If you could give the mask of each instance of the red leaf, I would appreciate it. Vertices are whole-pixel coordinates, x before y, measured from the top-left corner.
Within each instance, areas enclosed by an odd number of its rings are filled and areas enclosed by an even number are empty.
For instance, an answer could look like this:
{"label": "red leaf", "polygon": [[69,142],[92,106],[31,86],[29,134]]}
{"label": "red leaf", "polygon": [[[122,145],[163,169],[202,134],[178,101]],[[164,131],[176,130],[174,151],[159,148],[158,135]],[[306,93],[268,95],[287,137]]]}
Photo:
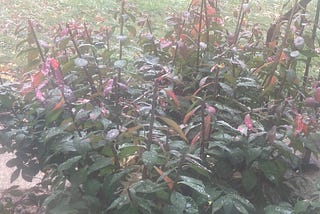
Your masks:
{"label": "red leaf", "polygon": [[211,117],[212,116],[208,115],[204,118],[204,131],[203,129],[204,133],[204,139],[202,140],[208,140],[210,135],[211,130],[211,126],[210,121],[211,123]]}
{"label": "red leaf", "polygon": [[39,88],[36,88],[35,92],[36,90],[36,98],[42,102],[45,101],[45,97],[44,97],[42,92],[41,92]]}
{"label": "red leaf", "polygon": [[199,4],[199,0],[192,0],[191,6],[192,4],[193,6]]}
{"label": "red leaf", "polygon": [[200,132],[197,134],[196,134],[192,140],[190,145],[193,146],[194,146],[196,142],[200,139]]}
{"label": "red leaf", "polygon": [[320,102],[320,87],[317,87],[315,90],[314,97],[317,102]]}
{"label": "red leaf", "polygon": [[61,108],[65,102],[64,98],[62,97],[60,101],[58,102],[60,103],[57,103],[53,110],[57,110]]}
{"label": "red leaf", "polygon": [[251,119],[250,114],[247,114],[244,119],[244,123],[247,127],[249,130],[254,131],[255,131],[255,127],[254,129]]}
{"label": "red leaf", "polygon": [[31,79],[32,87],[37,88],[43,80],[44,74],[40,71],[35,74],[31,76]]}
{"label": "red leaf", "polygon": [[287,57],[285,53],[283,51],[280,56],[280,60],[279,58],[280,62],[284,62],[285,61]]}
{"label": "red leaf", "polygon": [[60,66],[58,60],[54,58],[53,57],[50,61],[50,64],[53,70],[55,70],[59,69]]}
{"label": "red leaf", "polygon": [[166,94],[171,98],[177,107],[179,107],[180,104],[178,99],[174,92],[172,90],[166,89],[165,90]]}
{"label": "red leaf", "polygon": [[172,42],[164,38],[161,38],[160,41],[160,48],[163,49],[171,46],[172,44]]}
{"label": "red leaf", "polygon": [[209,113],[213,115],[217,114],[216,113],[216,109],[208,104],[206,102],[206,108]]}
{"label": "red leaf", "polygon": [[183,120],[183,124],[186,124],[190,119],[193,115],[201,106],[197,106],[197,107],[193,109],[185,115]]}
{"label": "red leaf", "polygon": [[168,176],[167,175],[163,176],[164,174],[164,172],[159,168],[155,166],[154,167],[154,168],[161,177],[162,175],[165,182],[166,182],[170,190],[172,190],[174,187],[174,181]]}
{"label": "red leaf", "polygon": [[109,79],[104,89],[104,94],[107,95],[112,91],[113,85],[114,80],[113,79]]}
{"label": "red leaf", "polygon": [[304,125],[302,118],[302,115],[301,114],[297,114],[295,118],[294,125],[295,127],[294,136],[298,136],[296,135],[300,133],[303,131]]}
{"label": "red leaf", "polygon": [[210,15],[208,16],[215,14],[216,12],[215,8],[210,5],[208,5],[207,8],[207,15]]}

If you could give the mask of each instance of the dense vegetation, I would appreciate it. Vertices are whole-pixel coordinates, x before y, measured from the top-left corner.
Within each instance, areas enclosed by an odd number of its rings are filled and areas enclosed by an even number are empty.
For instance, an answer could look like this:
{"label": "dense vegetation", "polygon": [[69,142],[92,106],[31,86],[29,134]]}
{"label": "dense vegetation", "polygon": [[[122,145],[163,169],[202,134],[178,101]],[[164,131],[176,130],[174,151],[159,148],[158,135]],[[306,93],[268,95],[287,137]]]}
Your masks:
{"label": "dense vegetation", "polygon": [[[20,40],[16,46],[19,60],[26,63],[23,69],[15,71],[11,78],[2,78],[0,88],[1,123],[3,124],[1,146],[1,152],[14,152],[17,157],[6,163],[10,167],[16,167],[11,180],[21,176],[29,182],[40,171],[45,174],[41,184],[51,193],[38,202],[47,209],[47,213],[280,213],[318,213],[320,209],[318,198],[305,198],[298,194],[300,176],[295,172],[308,164],[311,152],[316,156],[319,150],[316,143],[320,138],[319,123],[320,90],[319,82],[309,67],[312,59],[318,57],[317,33],[319,9],[308,16],[308,0],[288,4],[285,11],[268,30],[249,19],[251,4],[243,0],[228,17],[225,11],[221,11],[220,2],[212,0],[191,0],[187,11],[172,14],[165,19],[165,27],[156,29],[152,17],[142,13],[134,5],[123,0],[116,2],[113,9],[108,11],[111,17],[99,17],[94,24],[74,20],[51,27],[50,32],[42,32],[38,20],[31,20],[17,28],[15,33]],[[5,203],[1,205],[4,212],[10,213],[10,208]],[[233,24],[225,24],[226,16]]]}

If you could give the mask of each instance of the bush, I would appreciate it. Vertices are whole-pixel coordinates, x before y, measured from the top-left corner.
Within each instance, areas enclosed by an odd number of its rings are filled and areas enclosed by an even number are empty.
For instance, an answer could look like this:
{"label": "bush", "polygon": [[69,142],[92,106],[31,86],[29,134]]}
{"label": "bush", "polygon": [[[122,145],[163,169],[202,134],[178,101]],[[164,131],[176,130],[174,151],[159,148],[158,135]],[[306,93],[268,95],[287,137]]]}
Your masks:
{"label": "bush", "polygon": [[[29,20],[26,39],[18,44],[19,56],[26,59],[27,66],[22,78],[1,84],[1,107],[9,112],[2,122],[4,126],[3,132],[8,140],[2,143],[2,151],[15,152],[16,157],[6,164],[10,167],[17,167],[11,178],[12,182],[20,175],[29,182],[40,171],[46,173],[41,184],[54,192],[43,203],[49,213],[254,213],[279,209],[283,205],[292,209],[299,196],[294,194],[295,182],[288,172],[300,167],[300,159],[295,152],[303,153],[310,149],[315,155],[319,152],[314,142],[319,139],[317,111],[319,100],[317,85],[313,89],[303,88],[298,80],[299,69],[304,64],[300,61],[314,55],[313,50],[304,43],[298,27],[295,32],[288,31],[294,23],[293,16],[287,17],[287,23],[278,23],[279,28],[265,47],[262,31],[256,24],[242,22],[250,11],[247,4],[241,4],[235,34],[225,28],[216,1],[192,1],[188,12],[166,18],[166,22],[172,29],[160,40],[154,35],[149,17],[140,17],[137,12],[122,1],[120,8],[114,12],[114,23],[108,27],[92,29],[86,24],[74,22],[48,33],[53,39],[49,42],[38,39],[33,22]],[[308,92],[314,90],[314,95],[306,99]]]}

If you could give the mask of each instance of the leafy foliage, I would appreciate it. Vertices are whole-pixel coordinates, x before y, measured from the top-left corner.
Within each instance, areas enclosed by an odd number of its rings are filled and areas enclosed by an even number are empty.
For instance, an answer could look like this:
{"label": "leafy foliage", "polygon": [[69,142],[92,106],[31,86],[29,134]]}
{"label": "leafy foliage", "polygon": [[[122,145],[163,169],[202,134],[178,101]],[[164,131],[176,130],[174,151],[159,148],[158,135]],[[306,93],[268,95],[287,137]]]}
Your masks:
{"label": "leafy foliage", "polygon": [[[216,1],[198,1],[192,0],[189,9],[182,15],[174,14],[165,20],[170,29],[163,38],[158,39],[153,33],[150,18],[139,13],[124,0],[113,13],[114,25],[93,29],[86,23],[70,22],[65,26],[59,25],[53,33],[51,42],[38,39],[34,21],[29,21],[28,28],[18,29],[26,34],[26,39],[18,44],[19,56],[27,60],[26,70],[17,82],[7,81],[1,85],[0,103],[2,108],[9,112],[2,122],[4,127],[2,131],[7,140],[3,141],[1,151],[15,152],[16,157],[8,162],[8,166],[17,168],[11,178],[12,182],[20,175],[29,182],[40,171],[45,173],[42,183],[54,192],[43,203],[49,213],[255,213],[263,210],[271,213],[275,210],[297,210],[318,209],[313,202],[297,201],[288,172],[301,166],[301,162],[295,151],[302,153],[310,149],[317,156],[318,148],[315,143],[319,137],[318,116],[319,90],[317,82],[313,88],[304,86],[298,81],[299,69],[314,47],[304,46],[302,26],[294,22],[293,16],[302,17],[299,11],[278,24],[267,44],[263,42],[263,32],[256,24],[243,22],[250,10],[250,5],[242,3],[239,9],[234,33],[226,29]],[[294,26],[296,31],[288,31]]]}

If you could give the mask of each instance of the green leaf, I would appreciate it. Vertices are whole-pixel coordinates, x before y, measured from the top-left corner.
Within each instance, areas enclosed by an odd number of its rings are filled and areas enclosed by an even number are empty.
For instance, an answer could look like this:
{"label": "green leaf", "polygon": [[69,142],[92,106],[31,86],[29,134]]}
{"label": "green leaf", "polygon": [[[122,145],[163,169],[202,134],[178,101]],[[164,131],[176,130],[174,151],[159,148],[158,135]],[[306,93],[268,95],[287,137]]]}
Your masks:
{"label": "green leaf", "polygon": [[10,180],[11,183],[15,181],[19,176],[21,171],[21,168],[17,168],[11,175]]}
{"label": "green leaf", "polygon": [[29,182],[32,182],[33,178],[39,171],[39,166],[36,164],[30,164],[29,166],[25,167],[22,168],[21,175],[23,179]]}
{"label": "green leaf", "polygon": [[131,188],[135,190],[136,193],[154,193],[159,191],[163,189],[163,187],[155,183],[150,180],[140,180],[131,186]]}
{"label": "green leaf", "polygon": [[116,62],[115,60],[114,66],[115,68],[122,69],[126,66],[127,63],[126,60],[117,60]]}
{"label": "green leaf", "polygon": [[84,184],[83,186],[84,190],[84,191],[86,194],[87,195],[96,196],[98,192],[101,187],[101,183],[96,179],[88,179]]}
{"label": "green leaf", "polygon": [[81,58],[77,58],[75,59],[74,60],[74,64],[79,67],[86,67],[88,65],[88,61],[85,59]]}
{"label": "green leaf", "polygon": [[259,166],[262,171],[267,178],[272,182],[276,184],[278,184],[279,181],[284,172],[285,172],[286,168],[279,162],[274,160],[275,161],[267,161],[259,162]]}
{"label": "green leaf", "polygon": [[65,36],[65,37],[60,38],[58,45],[58,47],[60,50],[65,49],[70,41],[70,37],[69,36]]}
{"label": "green leaf", "polygon": [[290,204],[286,203],[281,203],[278,205],[268,205],[268,206],[264,208],[264,213],[267,214],[292,214],[294,213],[292,208]]}
{"label": "green leaf", "polygon": [[73,214],[78,213],[77,209],[75,209],[72,205],[68,204],[61,203],[63,204],[58,204],[57,206],[52,209],[51,208],[49,214]]}
{"label": "green leaf", "polygon": [[234,89],[228,85],[224,83],[220,82],[219,83],[220,87],[230,96],[233,96],[234,94]]}
{"label": "green leaf", "polygon": [[52,127],[54,128],[50,128],[46,134],[45,139],[46,142],[50,140],[50,139],[60,135],[64,134],[64,130],[59,127]]}
{"label": "green leaf", "polygon": [[18,197],[23,195],[25,193],[18,188],[21,186],[17,185],[14,185],[10,187],[5,191],[8,193],[13,196]]}
{"label": "green leaf", "polygon": [[135,27],[130,25],[126,25],[126,27],[129,32],[131,36],[135,37],[136,35],[136,28]]}
{"label": "green leaf", "polygon": [[294,210],[296,214],[305,213],[307,212],[308,208],[310,205],[310,201],[306,200],[302,200],[304,201],[299,201],[295,204],[294,209]]}
{"label": "green leaf", "polygon": [[87,120],[89,116],[90,111],[87,111],[83,109],[81,109],[76,113],[75,120],[75,121],[80,122],[80,121],[82,122]]}
{"label": "green leaf", "polygon": [[239,131],[235,128],[233,127],[228,123],[224,121],[220,121],[222,120],[218,121],[215,123],[219,126],[221,126],[225,128],[230,130],[231,131],[239,133]]}
{"label": "green leaf", "polygon": [[238,79],[237,82],[237,87],[251,87],[256,88],[258,87],[256,81],[254,79],[245,77],[242,77]]}
{"label": "green leaf", "polygon": [[221,210],[224,204],[225,198],[225,196],[223,196],[219,198],[215,201],[213,201],[212,206],[212,212],[210,213],[214,214],[220,210]]}
{"label": "green leaf", "polygon": [[121,132],[117,129],[113,129],[109,130],[106,134],[106,140],[111,141],[115,140],[119,135],[120,133]]}
{"label": "green leaf", "polygon": [[179,213],[183,213],[184,210],[186,206],[187,201],[185,197],[185,196],[178,192],[175,191],[171,193],[170,200],[171,204],[175,207],[175,210]]}
{"label": "green leaf", "polygon": [[58,172],[62,174],[63,174],[63,171],[66,170],[70,169],[72,167],[78,163],[82,157],[80,156],[76,156],[74,157],[69,159],[58,166]]}
{"label": "green leaf", "polygon": [[157,164],[158,160],[158,153],[156,151],[152,150],[153,151],[146,151],[142,153],[142,160],[145,165],[149,167],[152,167]]}
{"label": "green leaf", "polygon": [[188,141],[186,136],[182,130],[176,122],[166,117],[158,117],[170,127],[178,133],[181,138],[185,141]]}
{"label": "green leaf", "polygon": [[198,214],[199,212],[197,203],[190,197],[188,196],[184,198],[186,198],[186,207],[184,211],[186,211],[183,213],[190,214]]}
{"label": "green leaf", "polygon": [[113,164],[113,159],[111,158],[107,158],[103,156],[99,156],[98,158],[94,160],[94,163],[90,166],[89,166],[88,170],[88,174],[92,174],[91,173],[96,171]]}
{"label": "green leaf", "polygon": [[119,158],[126,158],[135,154],[141,146],[134,145],[132,144],[128,144],[126,143],[119,146],[120,153],[119,151]]}
{"label": "green leaf", "polygon": [[246,160],[247,165],[248,165],[254,161],[258,159],[257,158],[261,155],[263,150],[260,148],[249,148],[245,150],[245,154]]}
{"label": "green leaf", "polygon": [[111,210],[112,209],[117,208],[118,210],[124,206],[124,205],[129,204],[129,199],[127,195],[121,194],[123,195],[121,195],[111,203],[111,204],[107,209],[107,210]]}
{"label": "green leaf", "polygon": [[46,126],[47,126],[53,122],[54,121],[58,119],[58,118],[64,110],[65,109],[60,108],[60,109],[50,111],[46,116],[45,120],[46,122]]}
{"label": "green leaf", "polygon": [[245,207],[240,203],[236,201],[234,201],[233,205],[236,209],[237,210],[241,213],[244,214],[249,214],[249,213]]}
{"label": "green leaf", "polygon": [[242,175],[242,184],[244,187],[246,191],[250,191],[256,186],[257,182],[257,178],[255,174],[252,170],[246,170]]}
{"label": "green leaf", "polygon": [[25,49],[27,50],[22,50],[18,53],[16,57],[18,58],[19,57],[25,54],[29,54],[30,52],[33,53],[39,53],[37,48],[31,47],[33,48]]}
{"label": "green leaf", "polygon": [[10,160],[6,162],[6,166],[10,168],[17,166],[20,162],[19,159],[15,158],[11,159]]}
{"label": "green leaf", "polygon": [[163,209],[163,213],[168,214],[183,214],[183,212],[181,211],[176,207],[172,205],[166,205]]}
{"label": "green leaf", "polygon": [[209,195],[206,193],[205,188],[205,187],[202,181],[191,177],[185,176],[181,176],[179,177],[183,180],[181,181],[179,181],[178,184],[183,184],[190,187],[191,188],[197,192],[205,196],[208,196],[209,199]]}

